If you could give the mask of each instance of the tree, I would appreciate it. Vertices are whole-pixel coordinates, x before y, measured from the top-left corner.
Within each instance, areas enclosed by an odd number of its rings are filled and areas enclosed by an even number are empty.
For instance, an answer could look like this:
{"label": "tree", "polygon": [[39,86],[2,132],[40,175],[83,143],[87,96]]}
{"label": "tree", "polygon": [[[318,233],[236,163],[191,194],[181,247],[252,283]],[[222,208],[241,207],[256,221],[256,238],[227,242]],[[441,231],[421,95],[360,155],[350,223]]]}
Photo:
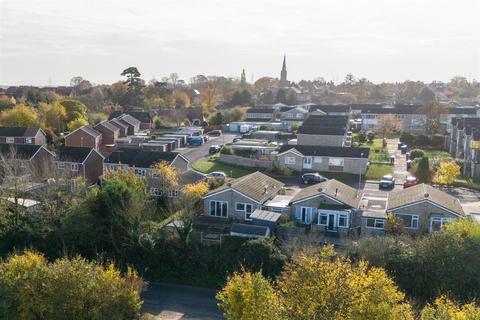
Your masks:
{"label": "tree", "polygon": [[70,132],[75,130],[83,126],[88,125],[88,121],[82,118],[79,118],[71,121],[67,124],[67,128]]}
{"label": "tree", "polygon": [[80,95],[88,93],[92,88],[92,84],[87,80],[84,79],[80,76],[76,76],[71,79],[70,84],[74,89],[74,94],[76,95]]}
{"label": "tree", "polygon": [[447,111],[444,106],[440,105],[439,102],[431,101],[426,103],[423,107],[419,108],[419,112],[420,112],[426,116],[426,129],[427,133],[435,133],[439,132],[441,128],[441,124],[440,119],[441,115],[447,113]]}
{"label": "tree", "polygon": [[367,133],[367,137],[368,143],[373,143],[373,141],[375,138],[375,133],[370,131],[370,132]]}
{"label": "tree", "polygon": [[382,140],[385,139],[386,135],[393,133],[399,130],[400,125],[400,121],[392,114],[385,114],[387,115],[382,115],[377,118],[377,123],[375,126],[375,131],[376,133],[381,135],[382,136]]}
{"label": "tree", "polygon": [[216,85],[213,81],[208,81],[205,87],[201,92],[200,99],[201,97],[201,103],[204,109],[208,110],[209,111],[213,110],[217,105],[218,93],[218,89]]}
{"label": "tree", "polygon": [[421,157],[419,161],[415,169],[414,168],[415,174],[415,175],[419,181],[419,182],[424,183],[429,182],[431,178],[431,173],[429,165],[429,158],[427,157]]}
{"label": "tree", "polygon": [[121,81],[112,84],[110,88],[112,99],[113,104],[118,104],[124,106],[128,105],[128,87],[126,83]]}
{"label": "tree", "polygon": [[473,320],[480,319],[480,308],[476,306],[474,302],[460,306],[443,296],[441,296],[434,301],[436,302],[432,305],[428,305],[423,309],[421,313],[420,320]]}
{"label": "tree", "polygon": [[461,174],[460,173],[460,166],[454,161],[449,161],[445,162],[441,162],[439,166],[434,175],[433,180],[434,183],[444,185],[450,185],[454,182],[456,177]]}
{"label": "tree", "polygon": [[257,79],[254,84],[255,87],[260,91],[264,91],[271,88],[272,87],[278,85],[279,81],[280,80],[269,77],[263,77],[258,79]]}
{"label": "tree", "polygon": [[44,126],[48,128],[52,128],[58,133],[62,133],[65,129],[65,122],[67,115],[66,111],[64,106],[59,103],[53,104],[40,104],[40,111],[42,115],[43,121]]}
{"label": "tree", "polygon": [[125,83],[128,87],[128,102],[135,106],[139,106],[141,101],[141,90],[144,85],[142,79],[140,78],[141,74],[136,67],[129,67],[122,71],[121,75],[126,77]]}
{"label": "tree", "polygon": [[235,273],[229,277],[226,286],[215,296],[219,302],[219,307],[223,312],[226,318],[230,320],[279,320],[284,318],[280,315],[280,306],[278,298],[275,291],[269,281],[263,277],[261,273],[256,273],[245,272],[241,273]]}
{"label": "tree", "polygon": [[65,108],[66,114],[66,119],[67,123],[78,119],[86,119],[87,117],[87,107],[81,102],[77,100],[71,99],[65,99],[59,102]]}
{"label": "tree", "polygon": [[0,306],[0,318],[11,319],[74,319],[84,320],[91,319],[137,319],[141,306],[140,293],[143,284],[141,279],[134,271],[129,269],[124,277],[111,265],[104,267],[99,264],[87,261],[78,257],[73,259],[61,258],[50,264],[42,255],[28,251],[23,254],[14,254],[0,264],[0,295],[2,299]]}
{"label": "tree", "polygon": [[240,81],[240,88],[245,89],[246,89],[247,83],[245,69],[242,69],[242,71]]}
{"label": "tree", "polygon": [[436,102],[436,96],[433,90],[426,86],[424,86],[420,91],[418,94],[418,99],[424,103],[425,104],[432,102]]}
{"label": "tree", "polygon": [[172,86],[175,91],[177,84],[179,76],[178,75],[175,71],[174,73],[171,73],[169,77],[172,83]]}
{"label": "tree", "polygon": [[179,185],[178,176],[176,168],[172,167],[169,163],[165,161],[161,161],[153,165],[152,170],[153,174],[155,178],[152,182],[152,186],[154,186],[160,189],[163,196],[167,196],[171,192],[178,189]]}
{"label": "tree", "polygon": [[367,136],[365,132],[364,131],[360,131],[357,136],[358,138],[358,142],[361,143],[365,143],[367,140]]}
{"label": "tree", "polygon": [[330,319],[334,320],[347,319],[361,320],[366,319],[413,319],[411,306],[404,302],[405,296],[395,285],[393,281],[382,268],[370,267],[363,260],[354,266],[348,259],[336,256],[331,246],[323,248],[320,252],[312,250],[305,251],[298,254],[286,266],[278,279],[278,291],[287,319]]}
{"label": "tree", "polygon": [[385,225],[385,230],[387,234],[392,235],[399,235],[403,233],[404,233],[404,224],[402,219],[395,215],[391,213],[388,213]]}
{"label": "tree", "polygon": [[38,116],[36,112],[31,108],[22,104],[20,104],[11,109],[3,111],[0,115],[0,121],[3,126],[16,126],[31,127],[36,125]]}
{"label": "tree", "polygon": [[0,98],[0,111],[2,111],[6,109],[9,109],[15,106],[15,104],[13,101],[15,101],[15,99],[14,98],[12,102],[12,100],[12,99],[7,96],[3,95],[1,95]]}

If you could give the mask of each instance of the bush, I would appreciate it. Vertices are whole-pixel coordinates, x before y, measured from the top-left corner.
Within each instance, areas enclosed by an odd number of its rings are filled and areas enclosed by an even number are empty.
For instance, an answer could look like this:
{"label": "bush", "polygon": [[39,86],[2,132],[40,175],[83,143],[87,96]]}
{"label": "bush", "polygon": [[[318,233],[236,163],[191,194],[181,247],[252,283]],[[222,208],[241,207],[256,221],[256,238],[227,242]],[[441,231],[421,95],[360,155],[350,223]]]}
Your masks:
{"label": "bush", "polygon": [[228,155],[232,155],[233,153],[231,146],[225,146],[221,149],[220,153],[223,154]]}
{"label": "bush", "polygon": [[419,149],[414,149],[410,151],[410,157],[412,160],[417,158],[421,158],[425,156],[425,154],[423,150]]}
{"label": "bush", "polygon": [[422,157],[414,169],[415,175],[419,181],[421,183],[425,183],[430,181],[431,180],[432,172],[430,171],[429,162],[429,158],[427,157]]}
{"label": "bush", "polygon": [[413,145],[412,144],[414,140],[414,136],[411,134],[407,132],[402,132],[400,137],[400,141],[405,144],[409,145]]}
{"label": "bush", "polygon": [[367,136],[365,132],[364,131],[360,131],[357,136],[358,142],[361,143],[365,143],[367,138]]}
{"label": "bush", "polygon": [[375,133],[373,132],[368,132],[367,134],[367,138],[369,143],[373,143],[373,141],[375,138]]}

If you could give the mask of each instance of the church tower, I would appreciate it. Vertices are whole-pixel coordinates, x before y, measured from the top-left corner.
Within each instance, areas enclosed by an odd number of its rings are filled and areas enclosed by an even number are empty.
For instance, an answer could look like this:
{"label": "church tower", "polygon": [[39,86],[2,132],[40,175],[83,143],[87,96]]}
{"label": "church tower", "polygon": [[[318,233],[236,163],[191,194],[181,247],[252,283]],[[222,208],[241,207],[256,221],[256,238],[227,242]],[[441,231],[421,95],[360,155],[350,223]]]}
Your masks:
{"label": "church tower", "polygon": [[284,55],[283,64],[281,72],[280,82],[279,85],[281,88],[285,88],[289,86],[289,84],[287,78],[286,60],[286,55]]}

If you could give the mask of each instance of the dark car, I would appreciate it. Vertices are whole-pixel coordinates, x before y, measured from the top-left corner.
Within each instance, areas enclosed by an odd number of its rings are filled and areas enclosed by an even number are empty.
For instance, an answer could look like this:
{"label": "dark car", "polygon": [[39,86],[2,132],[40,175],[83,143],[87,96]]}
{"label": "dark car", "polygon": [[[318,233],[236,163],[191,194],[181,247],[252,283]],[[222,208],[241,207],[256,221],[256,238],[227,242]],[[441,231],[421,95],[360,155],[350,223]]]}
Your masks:
{"label": "dark car", "polygon": [[209,132],[206,134],[212,137],[218,137],[222,135],[222,132],[219,130],[213,130]]}
{"label": "dark car", "polygon": [[325,177],[324,177],[317,173],[306,173],[302,175],[302,182],[305,184],[317,183],[326,181],[329,180]]}
{"label": "dark car", "polygon": [[379,183],[379,187],[382,188],[393,188],[395,184],[395,178],[391,175],[384,175],[381,179]]}
{"label": "dark car", "polygon": [[405,188],[406,188],[417,185],[418,183],[418,181],[416,177],[412,176],[408,176],[405,181],[403,185],[404,187]]}
{"label": "dark car", "polygon": [[214,154],[218,153],[221,149],[222,148],[218,145],[212,145],[209,149],[209,154],[213,155]]}

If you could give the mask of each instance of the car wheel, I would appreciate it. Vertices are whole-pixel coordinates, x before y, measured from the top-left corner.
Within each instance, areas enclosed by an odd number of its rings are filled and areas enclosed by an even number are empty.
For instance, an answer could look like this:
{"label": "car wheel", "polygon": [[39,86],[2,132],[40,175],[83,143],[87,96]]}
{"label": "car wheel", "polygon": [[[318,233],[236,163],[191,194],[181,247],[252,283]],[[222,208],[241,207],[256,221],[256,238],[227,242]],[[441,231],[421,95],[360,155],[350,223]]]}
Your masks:
{"label": "car wheel", "polygon": [[308,184],[308,181],[306,180],[304,180],[304,184]]}

